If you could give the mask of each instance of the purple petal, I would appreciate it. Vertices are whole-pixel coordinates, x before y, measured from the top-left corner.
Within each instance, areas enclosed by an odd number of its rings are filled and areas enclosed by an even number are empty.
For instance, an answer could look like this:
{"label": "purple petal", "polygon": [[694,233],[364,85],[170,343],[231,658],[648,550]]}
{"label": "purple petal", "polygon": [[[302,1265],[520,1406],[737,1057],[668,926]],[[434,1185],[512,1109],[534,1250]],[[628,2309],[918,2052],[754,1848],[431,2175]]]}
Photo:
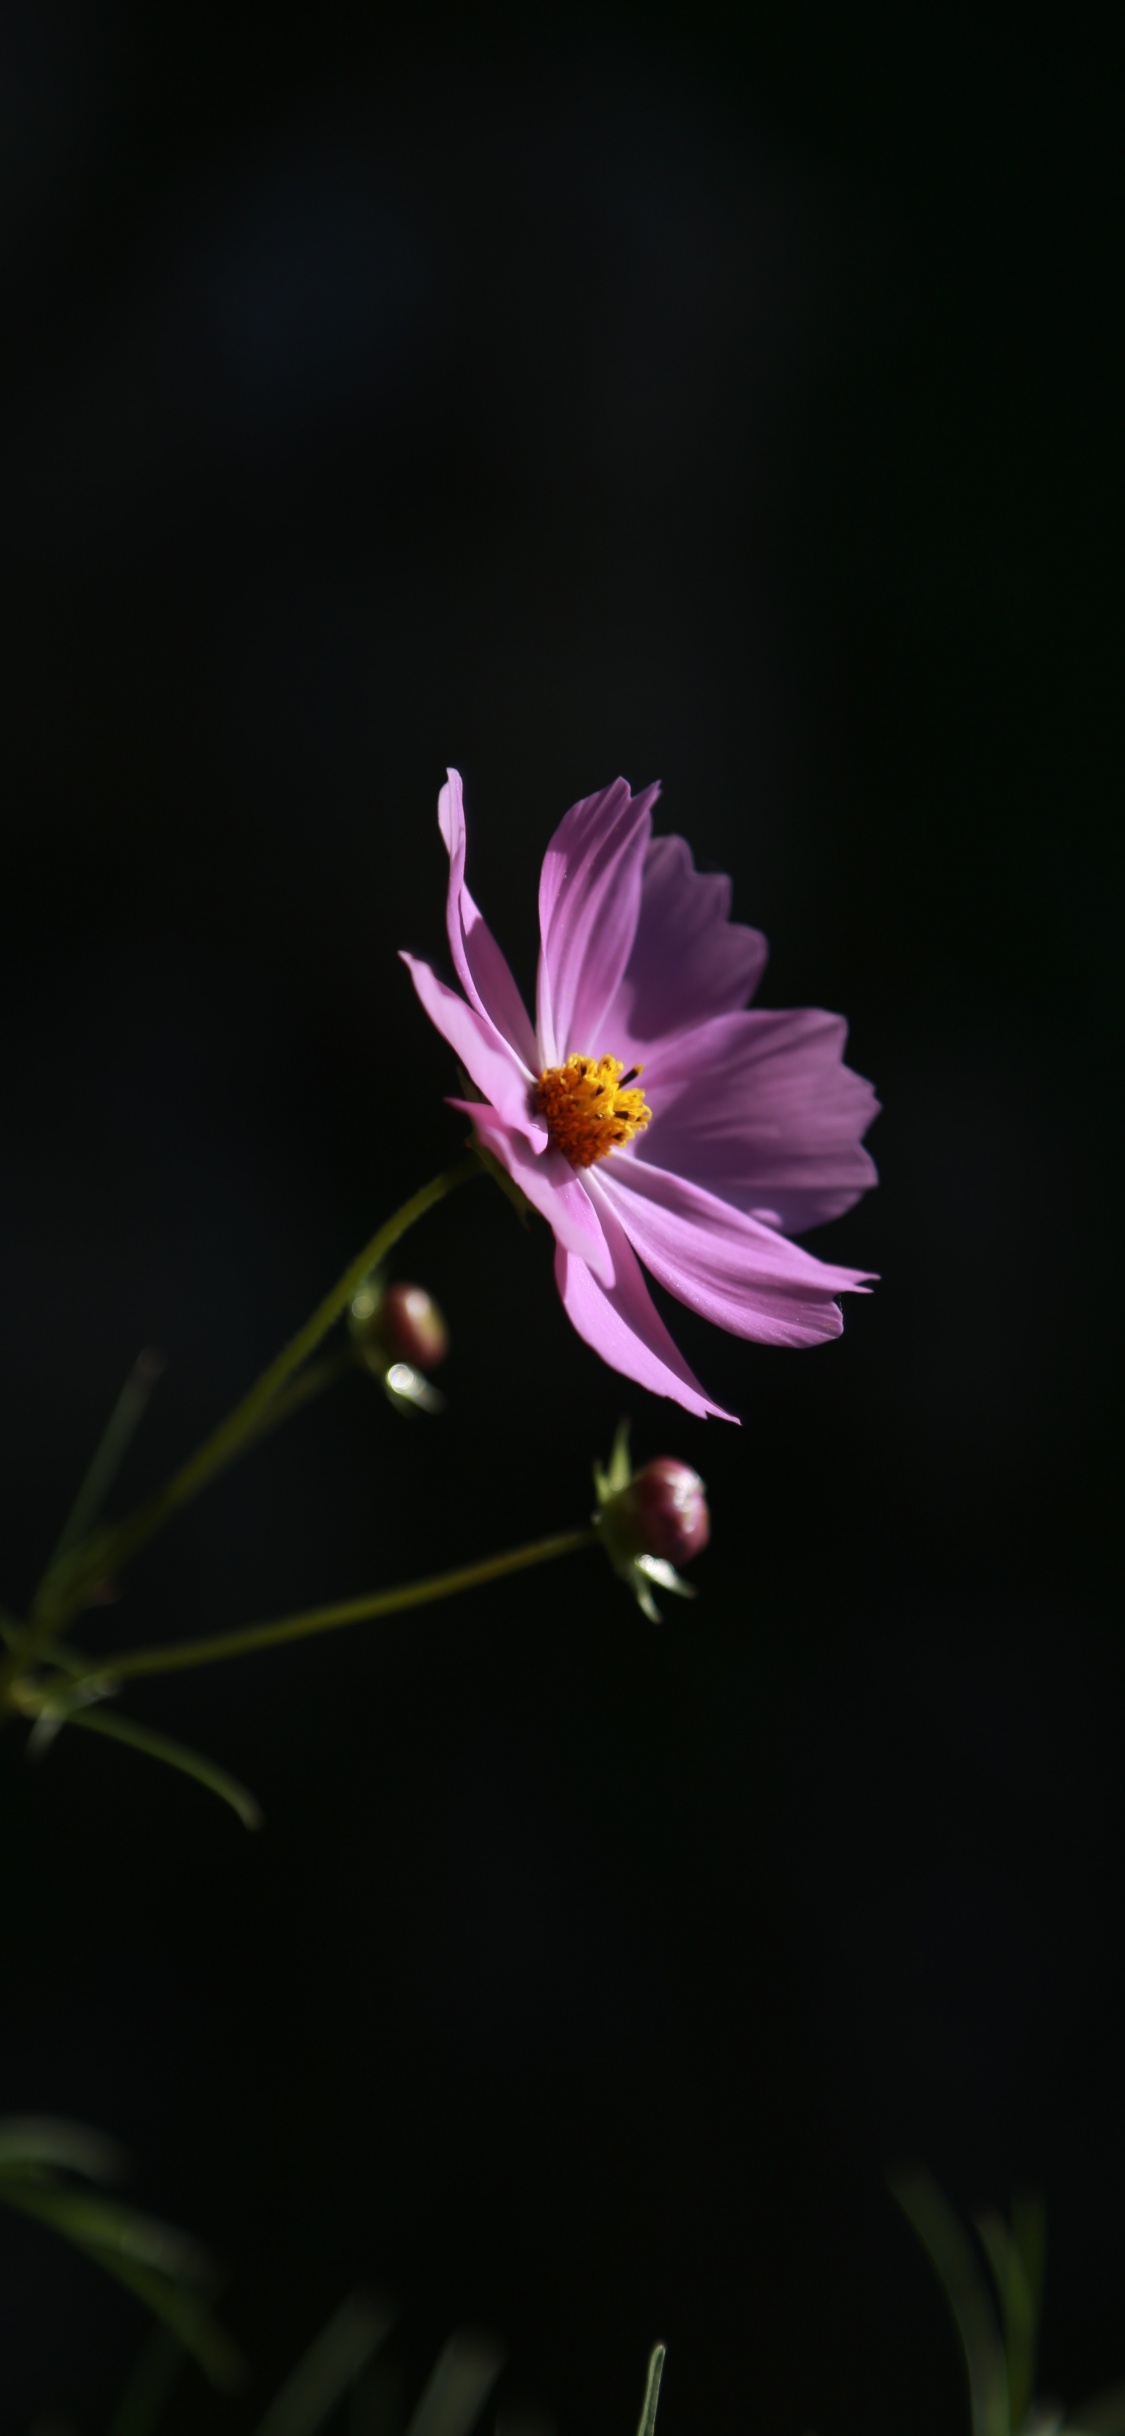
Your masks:
{"label": "purple petal", "polygon": [[583,1260],[571,1257],[561,1245],[556,1255],[556,1278],[567,1315],[579,1334],[609,1365],[654,1393],[672,1398],[697,1417],[712,1415],[734,1421],[739,1418],[710,1401],[676,1347],[652,1301],[637,1262],[612,1207],[600,1201],[600,1216],[612,1262],[612,1284],[602,1287]]}
{"label": "purple petal", "polygon": [[506,960],[474,902],[464,880],[467,844],[461,779],[458,771],[450,769],[438,803],[439,826],[451,860],[447,906],[447,928],[455,970],[470,1002],[513,1047],[531,1076],[541,1070],[532,1025]]}
{"label": "purple petal", "polygon": [[465,1070],[487,1099],[508,1122],[521,1128],[530,1138],[545,1140],[545,1129],[530,1114],[529,1078],[515,1050],[508,1045],[489,1020],[442,983],[425,962],[401,950],[401,958],[410,973],[419,998],[431,1021],[456,1053]]}
{"label": "purple petal", "polygon": [[653,1042],[744,1005],[760,979],[769,953],[762,933],[729,921],[731,882],[723,875],[696,872],[688,844],[678,836],[653,839],[646,853],[636,937],[604,1024],[605,1048],[630,1064],[645,1060]]}
{"label": "purple petal", "polygon": [[864,1290],[866,1275],[823,1263],[773,1230],[681,1178],[634,1158],[617,1160],[598,1185],[598,1196],[610,1200],[637,1253],[661,1284],[691,1307],[732,1333],[763,1342],[797,1346],[839,1335],[843,1323],[834,1295],[845,1290]]}
{"label": "purple petal", "polygon": [[655,786],[634,797],[622,778],[612,786],[572,806],[557,830],[544,857],[540,886],[541,957],[539,966],[537,1031],[545,1065],[559,1064],[572,1052],[601,1055],[604,1013],[617,990],[633,944],[639,908],[645,847],[649,841]]}
{"label": "purple petal", "polygon": [[652,1123],[635,1145],[635,1159],[683,1176],[785,1232],[801,1232],[840,1214],[876,1181],[876,1169],[860,1140],[880,1105],[870,1084],[842,1062],[847,1030],[843,1019],[813,1008],[783,1011],[745,1011],[716,1018],[679,1039],[659,1044],[645,1060],[644,1085],[654,1112]]}
{"label": "purple petal", "polygon": [[608,1283],[612,1282],[613,1268],[600,1219],[579,1176],[560,1153],[548,1150],[539,1154],[524,1132],[507,1122],[495,1109],[478,1103],[455,1100],[449,1103],[469,1117],[483,1146],[494,1154],[534,1207],[547,1219],[560,1245]]}

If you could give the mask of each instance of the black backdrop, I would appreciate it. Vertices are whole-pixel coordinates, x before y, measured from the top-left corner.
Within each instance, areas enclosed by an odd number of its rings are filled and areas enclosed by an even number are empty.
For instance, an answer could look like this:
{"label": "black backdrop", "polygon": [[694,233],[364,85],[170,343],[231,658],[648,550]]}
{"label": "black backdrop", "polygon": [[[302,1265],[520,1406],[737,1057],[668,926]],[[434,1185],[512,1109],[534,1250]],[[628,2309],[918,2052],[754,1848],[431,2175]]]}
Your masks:
{"label": "black backdrop", "polygon": [[[0,2110],[70,2113],[127,2143],[137,2196],[215,2243],[262,2395],[348,2286],[371,2277],[399,2298],[408,2380],[454,2323],[486,2323],[508,2342],[507,2409],[531,2403],[561,2430],[630,2428],[651,2339],[669,2341],[665,2432],[961,2426],[956,2362],[937,2293],[882,2180],[894,2160],[922,2158],[964,2210],[1038,2186],[1051,2221],[1044,2383],[1071,2396],[1125,2370],[1119,2213],[1125,2146],[1116,1963],[1125,1868],[1119,1755],[1125,1691],[1107,1548],[1119,1301],[1104,1192],[1117,913],[1110,876],[1110,62],[1075,15],[1038,34],[983,10],[365,12],[24,1],[3,32],[4,684],[2,1313],[5,1596],[23,1598],[134,1351],[157,1341],[169,1363],[126,1484],[139,1494],[225,1409],[393,1203],[455,1152],[448,1057],[415,1005],[395,949],[441,953],[444,868],[433,808],[447,759],[467,775],[474,889],[527,979],[539,855],[567,803],[617,774],[665,782],[664,811],[774,943],[764,1000],[845,1008],[855,1064],[881,1087],[880,1188],[823,1245],[884,1279],[836,1346],[798,1357],[747,1347],[676,1314],[688,1357],[745,1426],[701,1425],[618,1381],[568,1331],[546,1246],[482,1188],[426,1221],[405,1264],[440,1293],[455,1335],[441,1424],[405,1426],[357,1382],[245,1464],[140,1563],[101,1643],[231,1625],[581,1519],[591,1463],[627,1409],[639,1454],[680,1451],[707,1475],[715,1517],[697,1604],[653,1631],[589,1558],[425,1616],[136,1694],[134,1710],[223,1758],[264,1800],[261,1838],[146,1762],[73,1736],[32,1771],[11,1734],[0,1752]],[[3,2429],[49,2405],[98,2430],[142,2335],[141,2315],[59,2245],[13,2218],[0,2225]],[[170,2429],[249,2424],[185,2387]]]}

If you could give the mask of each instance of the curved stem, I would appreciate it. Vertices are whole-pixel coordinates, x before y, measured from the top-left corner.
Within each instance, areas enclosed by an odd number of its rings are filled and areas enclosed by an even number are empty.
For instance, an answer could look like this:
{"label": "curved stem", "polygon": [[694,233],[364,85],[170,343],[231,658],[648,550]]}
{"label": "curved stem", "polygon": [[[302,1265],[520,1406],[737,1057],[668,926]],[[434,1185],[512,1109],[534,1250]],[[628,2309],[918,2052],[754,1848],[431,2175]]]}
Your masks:
{"label": "curved stem", "polygon": [[289,1384],[275,1395],[229,1459],[234,1460],[264,1439],[306,1405],[346,1376],[360,1372],[362,1365],[356,1347],[349,1342],[339,1351],[325,1355],[317,1362],[307,1364]]}
{"label": "curved stem", "polygon": [[[122,1681],[208,1665],[432,1603],[593,1545],[601,1538],[596,1526],[589,1525],[547,1537],[446,1572],[393,1588],[304,1611],[225,1634],[151,1648],[112,1654],[64,1677],[67,1700],[89,1683],[117,1687]],[[49,1707],[49,1687],[44,1687],[40,1707]]]}
{"label": "curved stem", "polygon": [[114,1574],[151,1539],[178,1507],[196,1495],[248,1441],[262,1430],[270,1404],[338,1320],[369,1273],[379,1265],[409,1228],[459,1185],[484,1172],[475,1152],[471,1152],[418,1191],[376,1232],[309,1318],[230,1414],[172,1476],[165,1485],[90,1548],[84,1563],[76,1550],[77,1571],[64,1581],[58,1602],[46,1598],[40,1611],[43,1634],[30,1636],[23,1653],[24,1665],[38,1655],[55,1630],[78,1610],[92,1581]]}

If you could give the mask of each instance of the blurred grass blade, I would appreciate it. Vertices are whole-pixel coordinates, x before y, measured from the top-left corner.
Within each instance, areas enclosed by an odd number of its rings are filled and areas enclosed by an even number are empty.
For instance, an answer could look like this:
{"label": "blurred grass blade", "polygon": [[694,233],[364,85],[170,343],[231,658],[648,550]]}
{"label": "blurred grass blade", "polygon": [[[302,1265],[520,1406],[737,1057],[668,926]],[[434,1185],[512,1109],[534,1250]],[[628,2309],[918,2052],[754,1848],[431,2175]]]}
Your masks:
{"label": "blurred grass blade", "polygon": [[246,2367],[237,2346],[215,2318],[205,2298],[156,2271],[93,2248],[89,2253],[137,2297],[176,2337],[180,2344],[195,2360],[213,2385],[224,2391],[233,2391],[245,2382]]}
{"label": "blurred grass blade", "polygon": [[1014,2202],[1012,2213],[1012,2235],[1023,2269],[1031,2297],[1037,2324],[1041,2316],[1043,2296],[1046,2245],[1046,2220],[1044,2203],[1040,2196],[1024,2194]]}
{"label": "blurred grass blade", "polygon": [[1066,2436],[1125,2436],[1125,2381],[1090,2399],[1071,2415],[1066,2421]]}
{"label": "blurred grass blade", "polygon": [[1023,2429],[1033,2399],[1038,2329],[1038,2296],[1032,2285],[1017,2240],[998,2214],[990,2210],[977,2219],[977,2229],[988,2258],[1000,2301],[1006,2353],[1011,2427],[1015,2436]]}
{"label": "blurred grass blade", "polygon": [[65,1556],[85,1537],[98,1519],[163,1367],[163,1357],[151,1348],[140,1354],[121,1390],[52,1553],[35,1596],[32,1613],[37,1613],[54,1573]]}
{"label": "blurred grass blade", "polygon": [[399,2436],[405,2419],[404,2396],[404,2373],[401,2361],[384,2352],[357,2382],[353,2390],[348,2421],[348,2436]]}
{"label": "blurred grass blade", "polygon": [[891,2189],[927,2252],[945,2293],[962,2344],[968,2375],[973,2436],[1012,2436],[1005,2351],[988,2292],[969,2239],[936,2183],[920,2169],[908,2169],[888,2177]]}
{"label": "blurred grass blade", "polygon": [[315,2436],[390,2332],[395,2319],[387,2304],[371,2296],[360,2294],[350,2296],[329,2322],[284,2385],[259,2426],[256,2436]]}
{"label": "blurred grass blade", "polygon": [[243,2365],[236,2347],[213,2317],[206,2299],[182,2278],[198,2277],[206,2265],[204,2253],[190,2238],[137,2211],[24,2174],[7,2173],[0,2181],[0,2198],[64,2236],[135,2295],[173,2333],[216,2385],[226,2389],[242,2381]]}
{"label": "blurred grass blade", "polygon": [[63,2186],[12,2177],[4,2181],[4,2196],[9,2202],[38,2217],[80,2245],[114,2253],[177,2281],[198,2284],[206,2280],[210,2265],[201,2246],[184,2233],[125,2204]]}
{"label": "blurred grass blade", "polygon": [[0,2174],[66,2170],[100,2182],[113,2182],[121,2177],[125,2169],[124,2152],[106,2136],[83,2126],[60,2119],[33,2117],[12,2117],[0,2120]]}
{"label": "blurred grass blade", "polygon": [[222,1767],[181,1744],[112,1710],[72,1710],[62,1722],[108,1738],[149,1756],[191,1778],[227,1804],[248,1830],[255,1831],[263,1825],[262,1811],[253,1795]]}
{"label": "blurred grass blade", "polygon": [[665,2346],[658,2343],[653,2349],[648,2363],[647,2380],[643,2408],[636,2436],[654,2436],[657,2408],[665,2357]]}
{"label": "blurred grass blade", "polygon": [[443,2348],[406,2430],[406,2436],[467,2436],[503,2366],[504,2354],[499,2345],[486,2335],[463,2333],[454,2335]]}
{"label": "blurred grass blade", "polygon": [[110,2425],[109,2436],[153,2436],[170,2396],[174,2382],[185,2355],[181,2342],[165,2327],[158,2324],[145,2345]]}

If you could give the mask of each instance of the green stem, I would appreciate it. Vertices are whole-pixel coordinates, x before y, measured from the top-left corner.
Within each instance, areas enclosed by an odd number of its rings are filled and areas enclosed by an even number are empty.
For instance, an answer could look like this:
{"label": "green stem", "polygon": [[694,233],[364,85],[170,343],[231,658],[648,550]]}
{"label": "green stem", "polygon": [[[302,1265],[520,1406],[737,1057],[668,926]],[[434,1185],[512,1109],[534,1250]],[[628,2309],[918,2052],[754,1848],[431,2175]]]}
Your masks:
{"label": "green stem", "polygon": [[[595,1544],[600,1539],[596,1527],[585,1526],[538,1540],[453,1570],[394,1588],[307,1610],[229,1633],[165,1646],[111,1654],[64,1680],[68,1698],[88,1682],[116,1687],[127,1679],[174,1672],[220,1662],[362,1622],[427,1605]],[[36,1705],[49,1705],[46,1697]]]}
{"label": "green stem", "polygon": [[[62,1656],[56,1636],[61,1616],[46,1603],[49,1585],[66,1547],[78,1538],[72,1523],[64,1533],[31,1609],[31,1629],[21,1632],[0,1613],[0,1639],[13,1656],[0,1664],[0,1723],[5,1706],[18,1710],[20,1681],[29,1666],[49,1653],[57,1664]],[[349,1344],[343,1351],[307,1365],[289,1385],[275,1396],[227,1459],[234,1461],[337,1380],[358,1367],[355,1351]],[[72,1665],[68,1672],[85,1671]]]}
{"label": "green stem", "polygon": [[295,1413],[345,1376],[359,1371],[360,1365],[354,1346],[349,1342],[343,1349],[306,1366],[290,1384],[274,1397],[240,1447],[234,1450],[232,1460],[259,1443]]}
{"label": "green stem", "polygon": [[198,1493],[264,1427],[268,1406],[306,1361],[342,1314],[369,1273],[378,1267],[409,1228],[460,1184],[485,1171],[473,1151],[414,1194],[374,1235],[295,1336],[286,1345],[230,1415],[157,1492],[96,1543],[62,1590],[60,1601],[44,1611],[45,1632],[37,1646],[24,1645],[24,1665],[41,1653],[44,1642],[80,1608],[93,1581],[115,1575],[156,1533],[176,1509]]}

